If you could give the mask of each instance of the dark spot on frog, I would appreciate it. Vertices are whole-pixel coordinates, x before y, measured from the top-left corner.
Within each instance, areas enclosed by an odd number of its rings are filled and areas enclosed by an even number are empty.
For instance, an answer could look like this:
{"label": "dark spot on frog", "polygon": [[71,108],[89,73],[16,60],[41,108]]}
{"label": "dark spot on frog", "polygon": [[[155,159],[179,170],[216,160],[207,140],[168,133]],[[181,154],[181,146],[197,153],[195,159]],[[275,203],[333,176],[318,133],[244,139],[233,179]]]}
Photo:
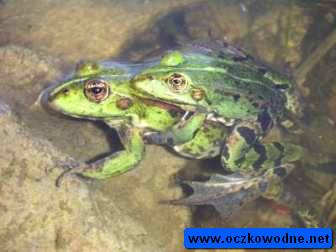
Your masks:
{"label": "dark spot on frog", "polygon": [[289,85],[287,84],[277,84],[279,85],[275,85],[275,88],[278,90],[285,90],[289,88]]}
{"label": "dark spot on frog", "polygon": [[211,106],[212,104],[212,103],[209,99],[208,100],[206,96],[206,102],[209,103],[207,104]]}
{"label": "dark spot on frog", "polygon": [[203,127],[203,132],[205,133],[209,132],[209,128],[206,126]]}
{"label": "dark spot on frog", "polygon": [[264,132],[270,127],[272,120],[272,119],[267,110],[266,109],[262,111],[258,116],[258,121],[260,124],[263,131]]}
{"label": "dark spot on frog", "polygon": [[254,151],[259,154],[259,158],[253,164],[253,168],[256,170],[260,169],[260,168],[262,165],[267,159],[266,150],[263,144],[258,143],[253,146]]}
{"label": "dark spot on frog", "polygon": [[285,149],[283,145],[277,142],[273,142],[273,146],[280,152],[279,157],[276,159],[274,163],[275,167],[277,167],[281,165],[283,157],[284,157],[284,153]]}
{"label": "dark spot on frog", "polygon": [[224,144],[222,148],[222,155],[227,161],[229,158],[230,157],[228,148],[226,144]]}
{"label": "dark spot on frog", "polygon": [[251,129],[247,127],[238,127],[237,130],[242,137],[243,137],[247,144],[252,144],[254,143],[256,139],[256,135],[254,131],[254,130]]}
{"label": "dark spot on frog", "polygon": [[220,51],[218,54],[218,58],[224,59],[223,58],[225,57],[225,53],[224,55],[223,51]]}
{"label": "dark spot on frog", "polygon": [[235,94],[234,96],[233,94],[233,98],[235,102],[239,101],[240,97],[240,95],[239,94]]}
{"label": "dark spot on frog", "polygon": [[168,110],[168,112],[171,116],[175,118],[176,117],[181,117],[182,115],[183,114],[179,111],[173,109],[169,109],[171,110]]}
{"label": "dark spot on frog", "polygon": [[283,178],[284,177],[287,175],[287,172],[285,168],[283,167],[278,167],[274,169],[274,173]]}
{"label": "dark spot on frog", "polygon": [[62,92],[64,95],[68,95],[70,90],[68,88],[64,88],[63,90],[62,88]]}
{"label": "dark spot on frog", "polygon": [[245,56],[235,56],[231,58],[233,59],[233,60],[237,62],[241,61],[245,61],[249,58]]}
{"label": "dark spot on frog", "polygon": [[172,146],[174,145],[174,140],[172,136],[167,136],[166,141],[167,145]]}
{"label": "dark spot on frog", "polygon": [[273,146],[276,147],[279,151],[284,152],[285,149],[283,145],[278,142],[273,142]]}
{"label": "dark spot on frog", "polygon": [[255,108],[259,108],[259,103],[257,102],[253,102],[252,104]]}
{"label": "dark spot on frog", "polygon": [[258,67],[258,69],[257,69],[259,73],[263,74],[263,75],[267,73],[267,68],[263,67]]}
{"label": "dark spot on frog", "polygon": [[244,156],[236,160],[234,161],[236,162],[234,162],[236,166],[240,166],[245,160],[245,156]]}

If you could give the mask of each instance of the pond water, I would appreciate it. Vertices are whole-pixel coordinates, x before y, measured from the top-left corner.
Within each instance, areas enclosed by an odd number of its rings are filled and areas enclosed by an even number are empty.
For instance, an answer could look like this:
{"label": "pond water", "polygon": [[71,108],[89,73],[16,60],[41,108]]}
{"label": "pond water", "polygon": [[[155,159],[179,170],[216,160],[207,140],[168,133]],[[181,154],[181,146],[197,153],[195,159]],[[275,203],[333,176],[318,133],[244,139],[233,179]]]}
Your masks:
{"label": "pond water", "polygon": [[[247,204],[230,220],[224,221],[212,206],[186,207],[159,203],[165,200],[184,197],[191,192],[183,190],[177,182],[178,178],[191,180],[220,171],[218,160],[200,160],[185,159],[159,146],[149,145],[143,161],[132,171],[104,181],[89,181],[73,178],[65,181],[61,188],[55,188],[55,180],[62,171],[60,162],[71,158],[82,162],[96,159],[121,149],[121,145],[115,131],[102,123],[70,118],[47,110],[40,103],[40,95],[43,90],[58,83],[74,72],[78,63],[84,61],[116,60],[141,62],[166,50],[198,40],[209,41],[225,41],[245,50],[249,54],[280,72],[290,75],[295,81],[304,112],[301,133],[293,136],[293,140],[306,148],[309,154],[285,180],[285,185],[327,225],[336,227],[336,166],[324,166],[320,164],[336,161],[336,4],[333,0],[307,1],[286,1],[230,0],[226,1],[178,0],[69,0],[34,0],[30,1],[2,0],[0,4],[0,150],[1,192],[0,207],[1,215],[0,243],[4,251],[106,251],[183,251],[183,228],[188,227],[283,227],[298,225],[287,207],[265,199],[258,199]],[[281,138],[280,131],[275,127],[270,134],[270,138]]]}

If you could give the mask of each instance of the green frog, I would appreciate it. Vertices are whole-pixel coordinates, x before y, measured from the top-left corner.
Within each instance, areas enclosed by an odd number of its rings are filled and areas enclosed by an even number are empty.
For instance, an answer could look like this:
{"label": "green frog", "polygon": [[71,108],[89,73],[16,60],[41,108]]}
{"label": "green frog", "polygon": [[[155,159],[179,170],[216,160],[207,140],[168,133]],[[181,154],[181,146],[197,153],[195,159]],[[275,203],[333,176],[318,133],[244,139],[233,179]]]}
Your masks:
{"label": "green frog", "polygon": [[[168,51],[159,59],[150,60],[151,65],[141,70],[130,80],[130,84],[133,89],[138,91],[137,96],[145,97],[177,106],[186,111],[179,122],[165,132],[157,132],[147,133],[146,137],[149,142],[169,146],[179,153],[192,158],[205,158],[195,154],[195,150],[190,152],[190,146],[194,149],[202,148],[202,144],[198,144],[197,136],[209,130],[204,126],[204,122],[213,122],[226,127],[224,138],[216,139],[219,147],[213,156],[220,155],[222,165],[231,175],[226,176],[215,174],[206,182],[184,182],[194,189],[194,194],[189,197],[171,202],[180,204],[197,205],[212,204],[221,214],[222,218],[227,218],[244,203],[260,196],[286,202],[298,211],[300,219],[308,226],[313,226],[317,225],[314,219],[302,205],[298,206],[299,201],[283,187],[282,180],[294,167],[293,163],[301,159],[305,150],[300,146],[286,141],[282,142],[264,142],[263,139],[274,125],[292,128],[296,119],[302,116],[299,98],[296,93],[293,81],[259,62],[241,50],[225,43],[216,42],[210,43],[197,42],[178,50]],[[186,128],[189,134],[185,134]]]}
{"label": "green frog", "polygon": [[[187,204],[214,204],[224,217],[231,215],[233,211],[244,203],[261,195],[273,199],[278,199],[284,196],[281,181],[293,168],[292,163],[300,159],[303,153],[302,148],[289,142],[278,142],[264,143],[262,139],[276,122],[284,121],[284,115],[298,111],[296,99],[292,97],[292,86],[288,79],[263,66],[259,65],[249,56],[229,45],[206,47],[195,45],[184,50],[168,52],[159,60],[151,60],[144,64],[121,64],[116,62],[107,64],[86,63],[77,70],[73,78],[62,83],[47,92],[48,107],[72,117],[100,120],[116,130],[123,145],[124,149],[110,156],[92,163],[86,164],[81,163],[66,170],[57,181],[58,186],[65,175],[78,174],[88,178],[103,179],[126,172],[138,164],[143,157],[146,143],[159,144],[172,148],[176,153],[189,158],[202,159],[220,156],[224,168],[234,174],[227,176],[215,176],[207,183],[200,185],[191,184],[195,191],[194,200],[178,201]],[[208,188],[219,184],[214,190],[222,189],[220,202],[213,202],[213,191]]]}
{"label": "green frog", "polygon": [[[187,112],[179,123],[166,133],[154,133],[149,136],[151,142],[175,146],[192,140],[193,135],[206,120],[219,122],[226,126],[231,127],[231,131],[223,143],[221,154],[222,163],[225,168],[233,172],[246,170],[259,172],[261,168],[267,169],[272,156],[267,154],[267,148],[261,142],[275,123],[288,125],[289,119],[300,116],[300,108],[297,97],[294,93],[294,86],[290,80],[258,62],[242,51],[232,46],[217,42],[204,44],[195,43],[181,50],[168,52],[160,59],[153,62],[151,66],[144,69],[134,76],[131,81],[132,88],[139,91],[138,95],[146,96],[156,100],[178,106]],[[290,153],[298,153],[297,160],[302,153],[301,148],[292,146]],[[253,163],[246,154],[256,152],[258,157]],[[280,142],[272,145],[281,152],[285,149]],[[276,167],[281,164],[282,157],[276,160]],[[185,128],[189,128],[189,134],[181,134]],[[179,146],[174,149],[180,151]]]}

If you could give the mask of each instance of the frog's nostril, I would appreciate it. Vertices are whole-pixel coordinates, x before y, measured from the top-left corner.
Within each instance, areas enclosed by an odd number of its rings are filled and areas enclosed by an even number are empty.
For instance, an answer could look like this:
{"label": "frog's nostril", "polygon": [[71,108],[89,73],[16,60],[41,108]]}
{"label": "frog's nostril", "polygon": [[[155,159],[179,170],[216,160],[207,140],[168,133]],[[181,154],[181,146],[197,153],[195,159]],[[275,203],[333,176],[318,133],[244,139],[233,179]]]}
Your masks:
{"label": "frog's nostril", "polygon": [[55,98],[56,100],[57,94],[49,94],[47,97],[48,105],[51,106],[54,102]]}
{"label": "frog's nostril", "polygon": [[68,95],[69,93],[69,89],[68,88],[64,88],[62,91],[62,92],[64,95]]}

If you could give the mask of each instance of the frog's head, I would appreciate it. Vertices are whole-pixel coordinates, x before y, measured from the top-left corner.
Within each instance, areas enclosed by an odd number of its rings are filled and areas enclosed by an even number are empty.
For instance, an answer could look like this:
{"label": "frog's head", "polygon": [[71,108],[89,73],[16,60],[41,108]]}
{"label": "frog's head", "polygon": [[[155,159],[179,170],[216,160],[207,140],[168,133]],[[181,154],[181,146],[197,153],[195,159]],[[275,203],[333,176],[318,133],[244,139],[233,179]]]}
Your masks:
{"label": "frog's head", "polygon": [[48,94],[48,105],[55,110],[73,117],[84,118],[90,118],[103,119],[123,116],[127,115],[127,111],[133,104],[132,98],[126,94],[120,94],[116,83],[110,80],[105,80],[97,78],[90,78],[86,79],[77,79],[65,82],[58,86]]}
{"label": "frog's head", "polygon": [[110,69],[108,73],[104,70],[92,69],[91,66],[86,65],[86,71],[77,72],[76,77],[57,86],[55,88],[48,92],[47,97],[49,107],[64,114],[80,118],[103,119],[124,116],[126,115],[128,110],[133,104],[132,99],[128,92],[127,85],[124,85],[126,79],[120,75],[112,75]]}
{"label": "frog's head", "polygon": [[[205,61],[200,58],[196,55],[187,56],[178,51],[172,51],[163,56],[160,62],[151,67],[144,70],[135,76],[131,81],[131,86],[145,95],[153,97],[156,99],[183,105],[184,104],[195,106],[202,106],[204,107],[208,105],[206,98],[205,90],[196,82],[200,82],[200,75],[196,73],[195,69],[201,69],[207,66]],[[204,80],[204,73],[203,75],[203,82]]]}

